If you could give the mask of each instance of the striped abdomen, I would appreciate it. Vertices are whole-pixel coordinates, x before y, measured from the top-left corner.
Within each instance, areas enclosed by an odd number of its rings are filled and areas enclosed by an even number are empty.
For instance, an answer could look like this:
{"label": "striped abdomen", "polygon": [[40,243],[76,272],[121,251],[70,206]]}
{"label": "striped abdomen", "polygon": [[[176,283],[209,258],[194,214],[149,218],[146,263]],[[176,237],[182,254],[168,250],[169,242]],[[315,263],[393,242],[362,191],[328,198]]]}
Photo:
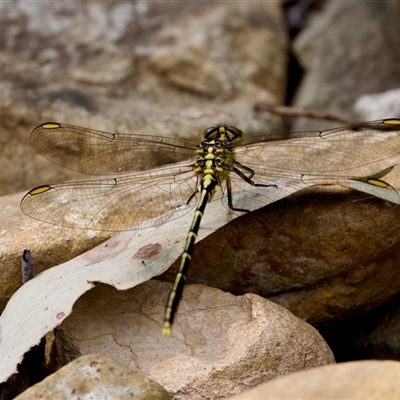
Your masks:
{"label": "striped abdomen", "polygon": [[191,261],[193,249],[197,236],[206,205],[212,198],[219,183],[213,175],[207,175],[201,180],[200,196],[190,229],[186,240],[184,249],[181,258],[181,262],[172,287],[169,293],[165,313],[162,334],[164,336],[171,336],[171,329],[176,311],[183,292],[184,286],[186,282],[188,270]]}

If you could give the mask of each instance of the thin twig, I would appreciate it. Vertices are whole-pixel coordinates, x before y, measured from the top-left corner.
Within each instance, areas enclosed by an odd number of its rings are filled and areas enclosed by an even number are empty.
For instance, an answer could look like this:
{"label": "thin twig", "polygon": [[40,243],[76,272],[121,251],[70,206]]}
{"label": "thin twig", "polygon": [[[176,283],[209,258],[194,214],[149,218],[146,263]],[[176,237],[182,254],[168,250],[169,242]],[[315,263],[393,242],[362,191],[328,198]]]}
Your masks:
{"label": "thin twig", "polygon": [[321,119],[325,120],[336,121],[340,123],[351,125],[359,123],[357,121],[345,118],[336,114],[328,113],[315,110],[304,109],[298,107],[278,106],[259,103],[256,103],[254,107],[254,112],[267,112],[275,115],[284,116],[294,117],[298,118],[301,117],[305,117],[315,119]]}

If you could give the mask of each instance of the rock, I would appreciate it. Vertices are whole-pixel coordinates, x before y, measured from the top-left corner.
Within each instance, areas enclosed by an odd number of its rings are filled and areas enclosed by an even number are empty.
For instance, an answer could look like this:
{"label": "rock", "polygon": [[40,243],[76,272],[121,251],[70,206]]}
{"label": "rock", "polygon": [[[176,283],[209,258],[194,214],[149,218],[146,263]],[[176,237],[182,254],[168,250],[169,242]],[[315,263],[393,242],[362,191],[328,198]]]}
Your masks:
{"label": "rock", "polygon": [[357,317],[338,322],[334,322],[317,328],[327,342],[334,353],[338,363],[356,360],[400,360],[400,343],[399,339],[400,323],[398,315],[399,311],[399,294],[393,300]]}
{"label": "rock", "polygon": [[398,382],[400,375],[400,363],[391,361],[359,361],[325,366],[306,371],[299,372],[264,383],[258,387],[228,399],[230,400],[287,399],[357,399],[399,399],[400,393]]}
{"label": "rock", "polygon": [[73,312],[60,327],[82,354],[100,352],[114,357],[124,364],[147,375],[165,387],[174,399],[189,398],[193,399],[220,398],[237,393],[277,376],[334,362],[331,351],[314,328],[297,318],[280,306],[252,294],[237,297],[219,290],[197,285],[187,285],[173,328],[172,339],[160,336],[165,302],[170,285],[152,280],[131,290],[119,292],[107,286],[101,285],[82,296],[75,305]]}
{"label": "rock", "polygon": [[[279,102],[284,98],[287,45],[279,4],[270,2],[261,4],[251,2],[232,5],[190,2],[177,6],[172,3],[129,4],[125,2],[57,4],[52,7],[38,3],[23,8],[18,2],[0,4],[0,23],[4,31],[4,41],[0,53],[0,88],[1,114],[0,135],[6,145],[1,147],[2,193],[83,176],[51,164],[28,146],[28,135],[34,126],[49,119],[109,131],[158,134],[196,141],[207,126],[217,122],[233,122],[250,134],[263,134],[275,130],[280,123],[252,113],[253,101]],[[352,318],[392,299],[400,290],[398,263],[399,236],[397,231],[398,207],[360,194],[331,191],[308,191],[236,220],[196,246],[188,279],[238,294],[253,292],[282,304],[298,316],[316,325]],[[380,92],[398,86],[398,38],[397,25],[391,22],[397,14],[397,4],[359,6],[355,3],[328,3],[324,11],[297,39],[298,56],[308,71],[297,98],[297,105],[318,107],[353,115],[352,107],[355,100],[368,93]],[[0,308],[20,284],[20,255],[24,248],[31,248],[38,272],[69,259],[106,239],[110,234],[65,229],[39,223],[21,215],[17,207],[22,194],[0,198],[0,218],[3,226],[0,259],[2,266]],[[176,270],[172,269],[163,279],[172,280]],[[314,127],[321,129],[325,125],[318,121]]]}
{"label": "rock", "polygon": [[400,320],[399,316],[400,306],[400,300],[398,295],[393,301],[368,314],[361,322],[357,330],[351,332],[351,342],[356,350],[364,357],[362,358],[385,360],[383,359],[400,360]]}
{"label": "rock", "polygon": [[[250,7],[245,3],[238,3],[232,8],[221,3],[212,10],[205,9],[203,13],[190,14],[178,24],[168,26],[160,33],[158,41],[150,62],[152,69],[161,74],[173,85],[211,97],[234,97],[240,93],[256,101],[265,101],[279,105],[284,99],[280,87],[285,80],[285,70],[278,67],[287,64],[287,54],[281,50],[286,49],[287,37],[282,21],[281,9],[258,3]],[[265,79],[273,75],[276,79]]]}
{"label": "rock", "polygon": [[400,89],[393,89],[380,93],[360,96],[354,106],[354,110],[358,115],[360,120],[375,120],[388,117],[389,116],[396,116],[400,115]]}
{"label": "rock", "polygon": [[[204,240],[196,244],[189,274],[189,282],[206,284],[238,295],[252,292],[271,299],[290,309],[296,315],[312,324],[317,325],[353,317],[391,300],[400,290],[398,262],[399,233],[393,221],[399,218],[399,207],[375,198],[368,198],[358,193],[324,191],[312,190],[280,201],[250,215],[245,215],[220,229]],[[4,228],[0,253],[0,261],[9,267],[3,271],[0,297],[3,306],[20,284],[20,259],[23,249],[31,249],[37,273],[68,260],[105,240],[110,233],[63,228],[39,222],[22,215],[17,207],[22,194],[0,198],[0,215]],[[173,281],[177,267],[177,263],[162,276],[162,280]],[[182,226],[185,231],[190,227]],[[226,212],[222,205],[221,212]]]}
{"label": "rock", "polygon": [[[253,115],[253,101],[267,99],[271,103],[282,101],[285,95],[285,68],[287,56],[287,41],[281,9],[278,3],[208,4],[195,2],[176,5],[164,3],[132,4],[120,0],[110,3],[90,3],[60,4],[50,7],[35,2],[29,7],[22,7],[17,3],[3,3],[0,7],[0,24],[4,29],[4,41],[0,53],[0,91],[1,115],[0,134],[6,146],[1,146],[0,171],[8,171],[0,176],[2,194],[28,189],[42,184],[82,178],[82,175],[51,164],[29,147],[28,137],[34,126],[47,121],[55,121],[113,132],[129,132],[177,137],[198,142],[203,131],[211,125],[219,123],[236,124],[250,134],[260,134],[281,128],[280,118]],[[193,26],[203,29],[199,35],[193,35]]]}
{"label": "rock", "polygon": [[[400,36],[399,25],[394,21],[399,12],[399,3],[387,3],[327,2],[324,8],[309,21],[309,26],[296,37],[294,44],[294,51],[305,72],[299,88],[295,96],[294,106],[334,112],[347,117],[356,117],[353,108],[354,102],[362,95],[377,93],[400,86],[400,75],[398,70],[399,60],[399,54],[397,50],[400,46],[399,40]],[[297,120],[293,129],[297,131],[312,129],[323,129],[337,125],[319,120],[305,121]],[[385,115],[386,118],[394,115]]]}
{"label": "rock", "polygon": [[65,228],[37,221],[24,215],[21,211],[19,206],[23,193],[18,193],[0,197],[0,218],[2,225],[0,248],[0,265],[7,265],[7,268],[3,268],[0,277],[0,309],[3,310],[10,297],[21,285],[21,259],[24,248],[31,251],[36,274],[79,255],[103,242],[110,237],[112,233]]}
{"label": "rock", "polygon": [[84,398],[125,400],[126,399],[149,400],[166,400],[171,398],[167,392],[159,384],[140,373],[133,371],[114,359],[105,355],[91,354],[77,359],[68,364],[54,374],[49,376],[41,382],[30,388],[17,397],[18,400],[33,399],[31,398],[54,400]]}
{"label": "rock", "polygon": [[[255,293],[274,301],[288,308],[296,315],[314,326],[353,317],[391,300],[400,291],[398,260],[400,237],[395,221],[400,217],[400,209],[396,205],[355,193],[320,190],[305,191],[270,205],[250,215],[246,215],[232,222],[195,246],[188,282],[210,285],[235,294]],[[164,280],[173,281],[177,263],[160,277]]]}

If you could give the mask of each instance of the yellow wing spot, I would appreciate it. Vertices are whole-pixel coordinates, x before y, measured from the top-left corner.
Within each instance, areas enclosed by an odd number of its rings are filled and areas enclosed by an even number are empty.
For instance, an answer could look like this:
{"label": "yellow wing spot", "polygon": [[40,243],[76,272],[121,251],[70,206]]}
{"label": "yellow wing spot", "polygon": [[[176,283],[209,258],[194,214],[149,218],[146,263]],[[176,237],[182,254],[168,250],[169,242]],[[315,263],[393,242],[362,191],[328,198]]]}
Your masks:
{"label": "yellow wing spot", "polygon": [[387,119],[383,121],[384,124],[393,125],[400,125],[400,119]]}
{"label": "yellow wing spot", "polygon": [[55,129],[60,128],[60,124],[56,123],[45,123],[40,126],[44,129]]}
{"label": "yellow wing spot", "polygon": [[385,182],[377,179],[368,179],[367,182],[372,185],[383,188],[386,188],[390,185]]}
{"label": "yellow wing spot", "polygon": [[37,187],[33,189],[30,191],[29,192],[30,195],[36,195],[41,194],[45,192],[46,192],[52,188],[48,185],[44,185],[44,186]]}

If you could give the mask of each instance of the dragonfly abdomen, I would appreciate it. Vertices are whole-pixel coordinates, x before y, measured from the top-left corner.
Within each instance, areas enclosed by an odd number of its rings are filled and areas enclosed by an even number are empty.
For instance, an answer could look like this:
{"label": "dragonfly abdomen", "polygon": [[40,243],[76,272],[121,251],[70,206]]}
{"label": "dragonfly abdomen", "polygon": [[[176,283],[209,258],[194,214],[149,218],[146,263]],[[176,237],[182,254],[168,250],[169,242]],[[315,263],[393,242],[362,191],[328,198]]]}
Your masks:
{"label": "dragonfly abdomen", "polygon": [[186,240],[184,249],[181,258],[181,262],[172,287],[169,293],[165,311],[162,335],[165,336],[170,336],[175,314],[183,292],[184,286],[186,282],[188,270],[190,265],[194,246],[200,226],[201,220],[205,210],[206,205],[212,198],[219,184],[218,180],[211,174],[206,174],[202,179],[200,185],[200,196],[193,218]]}

